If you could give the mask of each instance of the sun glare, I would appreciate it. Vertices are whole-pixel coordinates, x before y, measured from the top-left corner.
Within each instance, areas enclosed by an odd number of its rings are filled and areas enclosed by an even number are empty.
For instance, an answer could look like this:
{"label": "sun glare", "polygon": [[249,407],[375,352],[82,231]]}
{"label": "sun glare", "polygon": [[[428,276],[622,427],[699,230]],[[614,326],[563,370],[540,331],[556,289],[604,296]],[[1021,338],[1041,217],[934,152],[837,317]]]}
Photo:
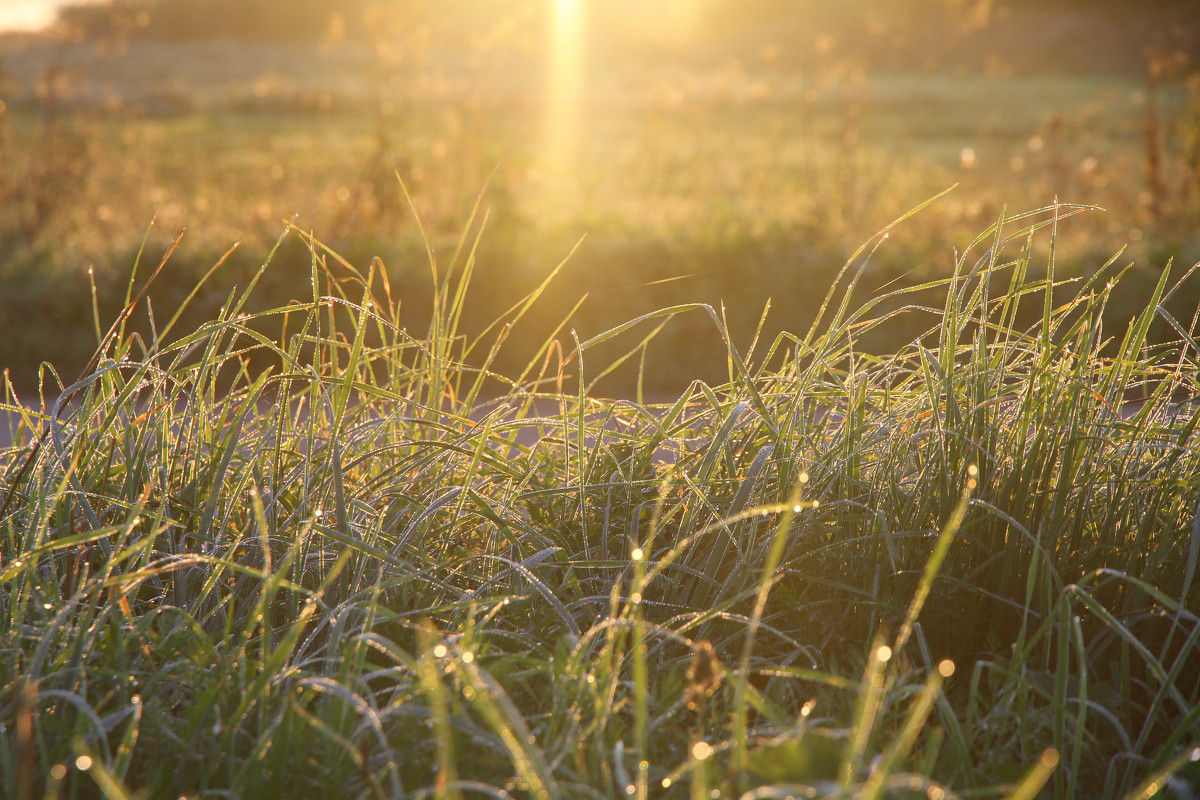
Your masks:
{"label": "sun glare", "polygon": [[0,2],[0,31],[19,30],[33,30],[47,26],[53,21],[57,3],[39,2],[33,0],[9,0],[9,2]]}
{"label": "sun glare", "polygon": [[553,23],[549,48],[544,153],[547,187],[552,195],[563,191],[578,159],[582,125],[581,121],[585,50],[584,0],[554,0]]}

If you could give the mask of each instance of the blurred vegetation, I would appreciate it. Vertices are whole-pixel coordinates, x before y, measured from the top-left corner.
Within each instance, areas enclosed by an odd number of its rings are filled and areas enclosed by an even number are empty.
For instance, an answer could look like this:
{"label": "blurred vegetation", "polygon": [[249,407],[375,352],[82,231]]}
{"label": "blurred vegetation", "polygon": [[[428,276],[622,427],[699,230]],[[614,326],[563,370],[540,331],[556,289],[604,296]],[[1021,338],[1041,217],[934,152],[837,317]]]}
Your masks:
{"label": "blurred vegetation", "polygon": [[[582,239],[540,313],[527,316],[513,342],[539,343],[586,294],[568,327],[585,337],[637,313],[685,302],[723,303],[732,335],[749,339],[769,301],[773,302],[764,332],[806,329],[827,286],[857,245],[924,199],[957,185],[947,197],[895,232],[864,267],[864,291],[915,285],[947,273],[973,230],[1007,214],[1057,201],[1102,206],[1105,211],[1074,219],[1059,232],[1059,275],[1088,276],[1128,243],[1135,279],[1108,307],[1113,322],[1126,318],[1148,297],[1158,270],[1172,258],[1181,271],[1200,256],[1200,72],[1189,45],[1186,6],[1164,5],[1137,25],[1063,3],[1035,9],[967,3],[803,5],[804,15],[785,4],[667,3],[672,25],[640,26],[628,0],[591,5],[587,91],[579,163],[557,196],[541,160],[547,3],[482,4],[476,1],[339,4],[337,16],[315,3],[185,1],[122,3],[71,7],[49,34],[0,39],[0,317],[25,322],[6,326],[0,360],[21,387],[34,387],[43,360],[73,375],[96,346],[90,320],[93,297],[107,318],[122,306],[127,276],[140,251],[144,275],[187,228],[151,301],[170,308],[238,241],[195,305],[195,322],[212,317],[234,285],[244,285],[288,220],[314,233],[361,268],[378,257],[389,273],[406,324],[421,328],[431,312],[422,238],[398,178],[405,182],[443,259],[452,254],[481,188],[487,221],[464,331],[476,333],[533,286]],[[649,351],[651,379],[663,390],[725,370],[707,359],[704,325],[676,324]],[[256,297],[266,308],[306,295],[310,253],[289,239]],[[921,332],[918,325],[881,327],[858,346],[889,352]],[[1191,282],[1171,297],[1176,318],[1191,319],[1200,289]],[[1088,31],[1085,57],[1063,44]],[[628,391],[629,373],[617,373],[608,389]]]}

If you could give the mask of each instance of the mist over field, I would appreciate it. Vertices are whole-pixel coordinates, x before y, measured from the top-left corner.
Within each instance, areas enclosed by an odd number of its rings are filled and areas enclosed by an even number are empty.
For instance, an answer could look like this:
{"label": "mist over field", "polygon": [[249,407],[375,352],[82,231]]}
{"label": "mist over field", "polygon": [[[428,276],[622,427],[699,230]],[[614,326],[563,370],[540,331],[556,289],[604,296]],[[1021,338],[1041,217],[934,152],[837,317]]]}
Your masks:
{"label": "mist over field", "polygon": [[[954,186],[947,196],[897,230],[871,260],[864,288],[917,283],[950,270],[955,251],[999,217],[1059,202],[1103,207],[1060,231],[1062,266],[1084,276],[1123,247],[1148,277],[1172,258],[1181,267],[1196,261],[1200,109],[1194,9],[1187,3],[1156,4],[1153,14],[1124,4],[915,2],[899,4],[664,2],[651,15],[635,3],[307,3],[123,0],[115,4],[70,6],[47,33],[6,37],[0,45],[2,72],[0,262],[4,317],[25,320],[0,342],[0,361],[26,390],[38,382],[38,362],[80,366],[91,353],[89,268],[105,313],[114,313],[138,251],[149,265],[187,228],[156,291],[172,303],[235,242],[241,242],[196,306],[208,314],[292,220],[360,265],[380,256],[406,302],[406,318],[421,326],[429,313],[415,219],[399,183],[403,180],[439,249],[453,246],[480,191],[489,231],[480,244],[479,292],[467,311],[468,326],[482,326],[524,293],[583,239],[527,333],[535,343],[585,294],[573,323],[585,337],[618,322],[618,317],[684,301],[724,302],[737,336],[748,336],[773,297],[767,331],[801,328],[812,321],[817,297],[854,249],[909,209]],[[710,335],[683,324],[664,336],[655,379],[668,390],[705,373]],[[284,242],[264,301],[285,301],[310,258],[294,238]],[[917,332],[897,329],[863,344],[888,350]]]}

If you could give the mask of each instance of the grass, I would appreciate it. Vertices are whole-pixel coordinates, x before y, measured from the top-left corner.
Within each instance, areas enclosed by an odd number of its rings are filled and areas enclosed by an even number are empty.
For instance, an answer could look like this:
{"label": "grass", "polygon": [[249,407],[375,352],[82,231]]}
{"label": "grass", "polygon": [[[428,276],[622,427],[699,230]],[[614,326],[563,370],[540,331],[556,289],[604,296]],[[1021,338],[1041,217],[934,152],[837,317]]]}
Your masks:
{"label": "grass", "polygon": [[[955,193],[896,231],[862,276],[860,296],[949,277],[953,260],[932,257],[970,244],[969,233],[999,217],[1008,203],[1034,208],[1063,199],[1106,208],[1059,232],[1059,276],[1088,275],[1109,257],[1107,241],[1129,242],[1138,277],[1109,302],[1107,323],[1121,326],[1145,305],[1161,264],[1200,259],[1195,146],[1200,92],[1181,69],[1156,89],[1154,127],[1145,74],[987,74],[869,69],[852,38],[824,58],[795,63],[789,51],[718,43],[667,58],[656,48],[630,51],[614,40],[597,50],[582,110],[580,156],[556,197],[545,174],[541,51],[520,37],[542,35],[538,26],[524,24],[487,47],[469,45],[474,27],[447,33],[454,41],[408,42],[389,58],[356,41],[318,51],[315,45],[129,42],[126,48],[1,38],[0,123],[0,316],[32,319],[0,340],[0,359],[22,391],[36,390],[38,364],[48,360],[75,375],[95,349],[90,329],[69,323],[90,316],[87,268],[94,265],[99,305],[106,320],[121,311],[127,267],[144,247],[146,261],[158,261],[185,226],[190,229],[151,294],[155,305],[173,309],[235,240],[244,242],[181,323],[193,328],[214,317],[227,292],[249,280],[286,219],[321,236],[356,265],[381,256],[396,296],[406,301],[397,323],[411,330],[426,331],[432,312],[423,243],[394,179],[398,171],[425,210],[427,232],[440,248],[452,249],[479,186],[489,183],[490,224],[461,329],[475,339],[500,308],[519,301],[584,233],[588,237],[496,365],[519,374],[522,354],[551,334],[561,312],[587,294],[574,325],[584,340],[664,305],[725,303],[729,331],[741,342],[754,336],[766,300],[775,302],[761,336],[809,327],[822,292],[856,245],[921,200],[957,183]],[[683,315],[662,332],[648,351],[647,389],[676,395],[695,377],[717,384],[724,378],[705,353],[721,341],[701,315]],[[285,241],[247,310],[254,312],[307,299],[290,275],[307,273],[309,254],[296,238]],[[927,320],[860,340],[862,348],[885,354],[924,331]],[[1159,131],[1161,198],[1150,189],[1147,130]],[[1172,314],[1188,315],[1200,296],[1195,277],[1170,297]],[[627,393],[636,376],[618,371],[604,392]],[[1036,241],[1035,270],[1046,262],[1047,237]],[[943,305],[939,286],[921,303]]]}
{"label": "grass", "polygon": [[[720,308],[698,304],[660,308],[580,342],[567,319],[511,373],[494,367],[554,280],[554,274],[476,339],[460,329],[482,239],[482,222],[425,260],[435,289],[428,332],[415,337],[397,323],[399,300],[378,261],[361,270],[298,229],[284,233],[310,250],[310,299],[247,313],[275,255],[205,323],[191,330],[142,302],[146,278],[131,276],[124,310],[107,329],[96,314],[96,356],[74,383],[46,368],[46,406],[31,412],[6,388],[15,444],[0,455],[5,497],[0,515],[0,785],[11,798],[60,797],[552,797],[1149,797],[1200,783],[1200,626],[1196,321],[1165,311],[1185,276],[1162,274],[1145,309],[1123,330],[1106,328],[1105,311],[1129,277],[1115,260],[1086,280],[1063,278],[1033,255],[1077,209],[1061,206],[999,220],[960,252],[939,309],[917,306],[923,287],[853,300],[881,236],[850,259],[807,333],[735,339]],[[717,330],[724,381],[695,381],[672,402],[601,399],[594,386],[621,358],[597,359],[615,346],[636,366],[657,334],[691,315]],[[886,355],[863,354],[858,339],[897,316],[934,321],[923,334]],[[1175,332],[1169,345],[1148,342],[1156,321]]]}

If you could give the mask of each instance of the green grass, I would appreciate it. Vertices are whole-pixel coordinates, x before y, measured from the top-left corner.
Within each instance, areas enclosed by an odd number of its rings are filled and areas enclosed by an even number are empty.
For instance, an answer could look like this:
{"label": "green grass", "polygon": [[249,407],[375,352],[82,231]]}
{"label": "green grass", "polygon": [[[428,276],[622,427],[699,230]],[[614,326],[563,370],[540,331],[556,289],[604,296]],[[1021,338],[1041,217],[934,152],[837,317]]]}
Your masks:
{"label": "green grass", "polygon": [[[581,342],[567,320],[511,373],[493,369],[555,276],[473,339],[460,330],[481,236],[475,225],[450,249],[426,257],[435,290],[428,332],[413,336],[397,324],[399,300],[378,262],[359,270],[298,230],[284,235],[310,248],[310,300],[246,314],[274,256],[204,324],[192,330],[146,307],[135,274],[119,314],[76,382],[47,373],[47,408],[23,411],[10,384],[6,396],[16,444],[0,454],[4,493],[0,524],[0,786],[9,797],[588,797],[1149,797],[1164,786],[1200,783],[1200,626],[1196,319],[1170,317],[1165,309],[1185,276],[1163,274],[1144,310],[1121,330],[1103,323],[1129,272],[1116,262],[1069,286],[1031,255],[1073,209],[1061,206],[998,221],[960,253],[939,309],[915,306],[921,290],[852,298],[879,237],[852,257],[808,332],[737,340],[718,306],[666,306]],[[636,367],[657,334],[691,316],[717,331],[725,379],[694,382],[672,402],[602,399],[593,386],[620,358],[597,358],[615,347]],[[863,354],[857,341],[896,315],[934,323],[887,356]],[[1175,331],[1171,344],[1148,343],[1155,322]]]}

